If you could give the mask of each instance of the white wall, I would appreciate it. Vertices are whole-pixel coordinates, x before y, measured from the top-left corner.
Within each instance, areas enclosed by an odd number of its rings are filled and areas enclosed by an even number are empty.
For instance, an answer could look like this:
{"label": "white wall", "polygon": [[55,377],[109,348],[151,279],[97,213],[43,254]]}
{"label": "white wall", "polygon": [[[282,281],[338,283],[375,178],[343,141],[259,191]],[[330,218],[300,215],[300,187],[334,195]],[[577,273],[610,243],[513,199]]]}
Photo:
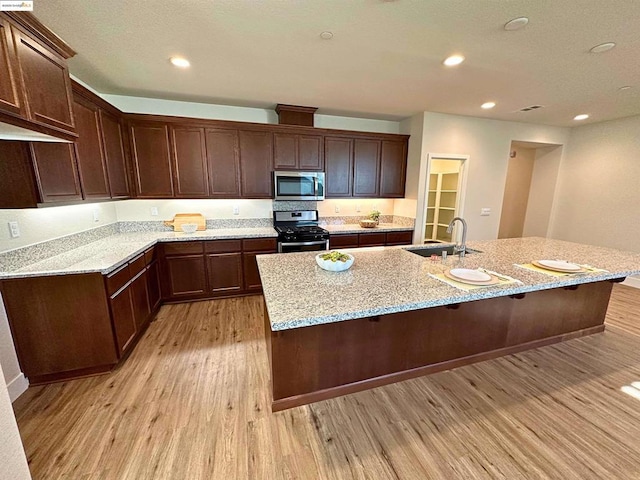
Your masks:
{"label": "white wall", "polygon": [[531,182],[523,231],[523,236],[538,236],[545,237],[549,236],[549,231],[553,210],[553,206],[563,151],[563,146],[548,147],[536,149]]}
{"label": "white wall", "polygon": [[4,380],[8,388],[11,401],[13,401],[27,389],[28,383],[20,368],[17,357],[8,321],[1,294],[0,295],[0,365],[4,373]]}
{"label": "white wall", "polygon": [[[116,212],[113,201],[101,203],[85,204],[68,206],[22,209],[0,209],[0,252],[6,251],[90,229],[116,222]],[[8,221],[18,221],[21,233],[20,238],[11,238],[8,226]],[[98,213],[99,221],[94,223],[93,214],[94,210]]]}
{"label": "white wall", "polygon": [[[106,94],[100,94],[104,99],[126,113],[134,113],[179,116],[207,119],[274,124],[279,123],[275,110],[267,109],[187,102]],[[385,133],[400,133],[400,122],[384,120],[315,114],[315,126],[319,128],[338,129]]]}
{"label": "white wall", "polygon": [[[240,199],[230,200],[208,199],[159,199],[155,200],[149,199],[139,199],[134,200],[126,200],[114,203],[118,221],[154,221],[171,220],[176,213],[201,213],[208,219],[237,219],[260,218],[272,218],[272,200],[248,200]],[[151,216],[151,207],[157,207],[159,216]],[[240,215],[233,215],[233,206],[238,206]]]}
{"label": "white wall", "polygon": [[640,224],[638,211],[640,207],[640,116],[573,128],[561,164],[550,231],[551,236],[555,238],[640,252]]}
{"label": "white wall", "polygon": [[[421,164],[425,163],[427,153],[470,155],[467,173],[467,188],[464,207],[464,215],[469,225],[468,238],[474,240],[493,239],[497,238],[511,141],[525,141],[561,145],[566,143],[569,137],[569,129],[556,127],[476,118],[436,113],[425,112],[422,136],[422,153]],[[408,191],[418,187],[409,184],[419,182],[418,175],[407,175]],[[491,216],[480,216],[480,210],[484,207],[491,208]]]}
{"label": "white wall", "polygon": [[[336,216],[363,216],[367,215],[373,210],[377,210],[383,215],[394,215],[394,199],[366,198],[358,198],[356,199],[328,199],[317,203],[318,210],[321,217]],[[336,207],[340,210],[336,213]]]}
{"label": "white wall", "polygon": [[[3,382],[0,383],[0,480],[27,480],[31,478],[24,450],[7,390]],[[3,368],[0,365],[0,373]]]}

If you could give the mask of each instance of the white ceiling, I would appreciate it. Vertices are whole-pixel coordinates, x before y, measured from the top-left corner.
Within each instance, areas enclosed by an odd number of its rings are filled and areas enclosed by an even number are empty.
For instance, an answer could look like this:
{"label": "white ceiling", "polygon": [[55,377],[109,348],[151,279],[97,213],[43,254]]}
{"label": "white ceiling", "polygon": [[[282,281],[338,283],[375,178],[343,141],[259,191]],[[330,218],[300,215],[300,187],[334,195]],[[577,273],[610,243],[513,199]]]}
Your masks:
{"label": "white ceiling", "polygon": [[[422,110],[562,126],[577,125],[572,119],[578,113],[590,113],[589,123],[640,114],[640,67],[639,0],[186,0],[35,0],[35,15],[79,53],[69,62],[72,73],[101,92],[106,93],[271,108],[280,103],[320,107],[319,113],[400,120]],[[520,31],[504,31],[503,24],[517,16],[529,16],[529,25]],[[441,60],[453,53],[462,53],[467,60],[457,68],[444,68]],[[193,65],[188,71],[174,68],[167,59],[175,54],[187,57]],[[602,54],[589,54],[590,47],[609,41],[617,42],[617,48]],[[480,104],[491,99],[498,104],[492,111],[480,110]],[[545,105],[542,109],[525,113],[515,111],[533,104]],[[326,29],[334,34],[333,40],[321,40],[319,34]],[[618,92],[626,84],[635,88]]]}

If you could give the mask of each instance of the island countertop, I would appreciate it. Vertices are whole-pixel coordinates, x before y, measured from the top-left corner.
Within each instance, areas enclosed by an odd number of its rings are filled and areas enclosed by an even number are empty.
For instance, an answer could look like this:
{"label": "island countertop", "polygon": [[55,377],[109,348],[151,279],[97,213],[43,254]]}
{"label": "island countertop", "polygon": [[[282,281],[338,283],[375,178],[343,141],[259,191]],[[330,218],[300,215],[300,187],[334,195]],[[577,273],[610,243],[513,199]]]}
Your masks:
{"label": "island countertop", "polygon": [[[640,254],[612,249],[549,239],[533,237],[529,238],[468,242],[468,247],[481,251],[461,258],[449,256],[445,262],[435,262],[407,251],[405,247],[378,247],[340,250],[351,252],[355,257],[355,262],[349,270],[337,273],[324,271],[315,262],[316,252],[293,253],[285,255],[259,255],[257,259],[272,331],[276,331],[438,306],[619,278],[640,274]],[[514,278],[522,282],[463,291],[429,276],[455,267],[488,269]],[[606,271],[556,277],[520,268],[515,265],[542,259],[561,259],[580,264],[588,264]]]}

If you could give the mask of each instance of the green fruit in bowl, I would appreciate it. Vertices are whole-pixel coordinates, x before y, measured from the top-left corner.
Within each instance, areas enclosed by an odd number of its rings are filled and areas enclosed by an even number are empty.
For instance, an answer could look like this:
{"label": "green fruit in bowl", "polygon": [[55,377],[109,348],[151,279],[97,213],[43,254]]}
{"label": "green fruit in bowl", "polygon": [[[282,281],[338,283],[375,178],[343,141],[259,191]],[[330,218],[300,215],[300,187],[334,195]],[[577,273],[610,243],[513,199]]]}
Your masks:
{"label": "green fruit in bowl", "polygon": [[320,255],[323,260],[327,261],[338,262],[336,261],[345,262],[347,261],[351,258],[347,255],[337,251],[327,253],[323,254]]}

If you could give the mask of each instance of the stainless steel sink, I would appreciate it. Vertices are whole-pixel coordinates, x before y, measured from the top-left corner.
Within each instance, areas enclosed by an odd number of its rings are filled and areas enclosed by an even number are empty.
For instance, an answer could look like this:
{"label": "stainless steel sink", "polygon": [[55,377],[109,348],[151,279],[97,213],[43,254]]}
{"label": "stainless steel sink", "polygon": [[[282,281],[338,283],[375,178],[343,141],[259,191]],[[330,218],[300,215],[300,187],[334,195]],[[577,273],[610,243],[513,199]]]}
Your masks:
{"label": "stainless steel sink", "polygon": [[[425,246],[423,247],[416,247],[404,249],[410,252],[424,257],[430,257],[433,255],[441,256],[443,251],[450,255],[454,255],[454,246],[445,246],[441,247],[429,246]],[[483,253],[478,250],[471,249],[467,247],[466,252],[467,255],[475,253]]]}

